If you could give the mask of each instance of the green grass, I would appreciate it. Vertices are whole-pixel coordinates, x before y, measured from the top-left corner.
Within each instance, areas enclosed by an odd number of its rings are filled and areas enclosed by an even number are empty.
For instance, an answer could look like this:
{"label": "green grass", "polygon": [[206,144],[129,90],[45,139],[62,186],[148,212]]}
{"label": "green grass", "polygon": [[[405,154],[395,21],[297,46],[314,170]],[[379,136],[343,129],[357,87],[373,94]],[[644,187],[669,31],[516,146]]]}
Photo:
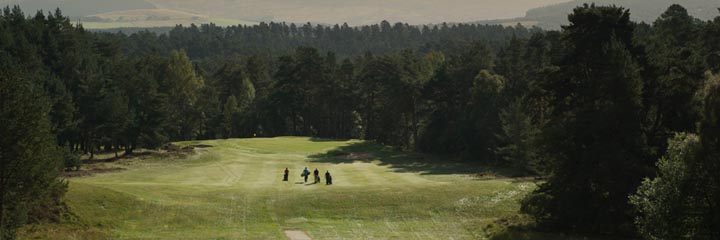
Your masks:
{"label": "green grass", "polygon": [[[461,164],[426,155],[396,152],[378,145],[359,141],[326,141],[306,138],[284,137],[268,139],[242,139],[182,142],[178,145],[207,145],[192,156],[180,159],[168,158],[149,158],[139,161],[113,163],[124,167],[125,171],[71,179],[66,199],[70,209],[78,218],[75,222],[29,226],[21,231],[21,238],[88,239],[108,238],[119,239],[284,239],[283,230],[302,230],[315,239],[550,239],[566,238],[562,235],[544,234],[504,227],[496,222],[500,219],[518,219],[519,199],[536,187],[534,183],[512,178],[478,178],[472,173],[487,170],[480,166]],[[299,175],[304,166],[330,171],[335,178],[332,186],[304,184]],[[282,182],[282,172],[286,166],[291,170],[289,182]],[[350,153],[361,157],[347,158]]]}

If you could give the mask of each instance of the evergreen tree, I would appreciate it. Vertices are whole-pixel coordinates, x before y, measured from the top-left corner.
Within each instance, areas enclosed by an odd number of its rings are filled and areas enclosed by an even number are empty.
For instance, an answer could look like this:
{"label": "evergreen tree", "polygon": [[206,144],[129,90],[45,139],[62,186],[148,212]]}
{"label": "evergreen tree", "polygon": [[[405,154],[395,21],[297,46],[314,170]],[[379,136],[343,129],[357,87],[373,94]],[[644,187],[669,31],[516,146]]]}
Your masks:
{"label": "evergreen tree", "polygon": [[[700,44],[705,54],[703,59],[707,69],[711,71],[716,73],[720,72],[720,15],[713,20],[708,22],[707,22],[701,30],[700,37]],[[717,10],[720,12],[720,9]]]}
{"label": "evergreen tree", "polygon": [[241,83],[242,83],[242,86],[240,92],[238,92],[238,105],[239,111],[244,112],[248,111],[252,105],[256,97],[256,92],[255,88],[253,84],[248,78],[244,78]]}
{"label": "evergreen tree", "polygon": [[19,77],[20,72],[8,72],[4,67],[0,77],[0,123],[0,166],[0,239],[14,239],[16,229],[22,226],[28,219],[37,206],[43,206],[49,202],[56,202],[54,191],[64,191],[64,186],[57,181],[58,173],[62,163],[62,159],[57,147],[55,138],[51,132],[51,124],[49,120],[50,105],[43,92],[39,86]]}
{"label": "evergreen tree", "polygon": [[[453,154],[466,153],[477,145],[469,146],[475,143],[473,139],[476,134],[484,134],[475,132],[474,117],[468,116],[472,113],[481,114],[482,108],[470,108],[469,104],[478,101],[471,101],[473,90],[487,90],[473,87],[481,73],[484,69],[489,79],[494,79],[498,76],[487,72],[495,66],[491,51],[486,44],[479,42],[474,44],[461,54],[451,55],[444,65],[440,66],[424,88],[423,97],[428,103],[428,117],[419,137],[419,148],[424,151],[438,153]],[[483,98],[476,94],[477,99]]]}
{"label": "evergreen tree", "polygon": [[666,140],[672,136],[673,132],[685,132],[693,130],[698,119],[699,110],[694,99],[695,94],[701,86],[704,78],[703,73],[701,56],[697,44],[698,25],[688,13],[686,9],[679,5],[672,5],[656,20],[651,29],[646,49],[650,74],[646,78],[645,91],[646,105],[649,139],[656,148],[655,152],[662,154],[664,151]]}
{"label": "evergreen tree", "polygon": [[470,99],[461,128],[461,133],[465,143],[467,153],[474,157],[478,157],[487,161],[496,161],[495,150],[498,146],[498,142],[497,135],[501,132],[500,111],[499,102],[501,98],[501,94],[505,84],[505,79],[501,76],[493,74],[486,70],[481,70],[472,83]]}
{"label": "evergreen tree", "polygon": [[137,147],[153,149],[157,148],[166,143],[171,138],[164,131],[169,120],[170,114],[170,106],[167,94],[160,90],[160,81],[162,72],[157,69],[163,69],[165,62],[157,57],[147,57],[131,62],[130,70],[126,72],[131,75],[125,78],[125,91],[129,99],[129,103],[133,118],[128,130],[129,143],[125,147],[126,153],[131,153]]}
{"label": "evergreen tree", "polygon": [[542,142],[552,161],[550,178],[525,200],[523,210],[535,217],[541,226],[577,231],[629,234],[633,232],[632,213],[627,198],[638,186],[646,168],[641,158],[643,143],[640,113],[642,84],[637,66],[629,52],[633,29],[628,11],[617,7],[597,7],[593,5],[586,5],[575,9],[569,17],[571,25],[564,27],[568,52],[556,76],[552,81],[555,111],[544,130]]}
{"label": "evergreen tree", "polygon": [[171,132],[176,139],[189,140],[196,136],[201,118],[201,111],[198,107],[197,103],[200,90],[204,85],[204,81],[202,77],[197,75],[185,51],[171,51],[165,70],[164,81],[163,87],[168,90],[169,101],[171,105],[170,122],[172,127]]}
{"label": "evergreen tree", "polygon": [[529,173],[537,173],[543,171],[542,167],[539,163],[539,153],[537,147],[537,138],[540,130],[534,124],[531,117],[527,114],[526,106],[519,100],[509,104],[506,108],[502,109],[500,113],[501,131],[498,135],[500,145],[497,149],[498,157],[506,164]]}
{"label": "evergreen tree", "polygon": [[237,120],[237,116],[241,109],[238,107],[238,103],[235,97],[231,95],[227,100],[223,108],[223,126],[224,134],[225,138],[230,138],[235,136],[234,131],[237,127],[236,128]]}

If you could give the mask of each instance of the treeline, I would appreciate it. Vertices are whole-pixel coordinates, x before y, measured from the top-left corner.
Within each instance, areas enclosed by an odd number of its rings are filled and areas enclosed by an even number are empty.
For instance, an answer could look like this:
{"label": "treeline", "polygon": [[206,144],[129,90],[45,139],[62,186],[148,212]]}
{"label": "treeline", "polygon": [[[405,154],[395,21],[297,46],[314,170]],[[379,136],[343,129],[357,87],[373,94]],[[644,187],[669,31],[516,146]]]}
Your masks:
{"label": "treeline", "polygon": [[[652,239],[698,238],[718,239],[719,200],[718,157],[717,75],[720,70],[720,18],[706,22],[693,19],[682,6],[673,5],[651,25],[633,23],[623,8],[587,6],[579,7],[569,16],[570,24],[561,31],[529,31],[519,28],[466,25],[421,29],[403,24],[361,27],[295,27],[280,24],[219,28],[209,25],[174,28],[169,35],[90,33],[72,24],[59,12],[25,17],[19,8],[6,8],[0,17],[0,79],[4,85],[25,87],[3,88],[3,126],[3,132],[35,128],[37,132],[9,134],[2,144],[21,147],[2,148],[3,164],[23,162],[12,151],[27,154],[44,149],[66,157],[65,168],[77,167],[76,153],[92,155],[99,150],[130,154],[137,148],[157,148],[171,141],[238,137],[295,135],[337,139],[361,138],[407,150],[443,154],[471,161],[510,166],[528,174],[546,174],[549,179],[523,202],[523,210],[535,218],[540,227],[566,231],[621,235],[641,234]],[[6,190],[23,179],[3,182],[3,210],[33,204],[19,200],[32,195],[22,191],[6,196]],[[39,143],[35,149],[14,142],[49,137],[60,150]],[[17,176],[13,165],[3,165],[1,176]],[[7,224],[11,215],[2,215],[3,230],[15,227]],[[48,186],[52,181],[40,181],[37,186]],[[680,172],[668,166],[684,166]],[[644,177],[652,178],[639,187]],[[682,228],[668,227],[681,222]]]}
{"label": "treeline", "polygon": [[121,35],[115,35],[119,43],[125,46],[122,51],[131,55],[159,54],[166,55],[172,50],[183,49],[193,59],[217,56],[225,57],[236,55],[246,56],[259,55],[272,58],[285,55],[299,47],[311,47],[333,52],[340,57],[351,57],[370,52],[374,54],[389,54],[405,49],[418,49],[425,50],[436,49],[461,51],[461,49],[451,49],[457,45],[477,41],[483,41],[495,43],[506,41],[514,37],[527,38],[534,32],[542,31],[537,28],[528,29],[522,26],[506,27],[499,25],[461,24],[450,24],[416,26],[400,23],[393,24],[384,21],[378,24],[356,27],[351,27],[346,24],[333,26],[305,24],[301,25],[271,22],[248,26],[244,25],[221,27],[211,24],[196,25],[175,27],[166,34],[162,34],[146,31],[131,34],[126,38]]}

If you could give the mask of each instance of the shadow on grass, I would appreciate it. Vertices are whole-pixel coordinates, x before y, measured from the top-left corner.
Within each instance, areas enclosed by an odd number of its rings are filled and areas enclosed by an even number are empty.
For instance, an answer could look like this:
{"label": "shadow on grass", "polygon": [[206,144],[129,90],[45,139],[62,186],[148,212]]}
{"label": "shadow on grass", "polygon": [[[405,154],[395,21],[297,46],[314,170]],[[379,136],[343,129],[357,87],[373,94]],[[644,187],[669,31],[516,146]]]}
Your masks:
{"label": "shadow on grass", "polygon": [[[106,158],[102,158],[96,157],[92,159],[83,159],[82,162],[83,164],[87,164],[106,163],[115,162],[122,159],[126,159],[139,157],[151,155],[154,153],[150,152],[135,152],[133,153],[123,153],[119,155],[116,157],[114,156]],[[106,153],[100,153],[103,154],[108,154],[113,152],[108,152]]]}
{"label": "shadow on grass", "polygon": [[501,219],[485,227],[486,232],[491,232],[490,240],[554,240],[558,239],[569,240],[607,240],[634,239],[610,236],[596,236],[567,233],[552,231],[545,231],[538,229],[529,217],[524,216],[522,217],[514,217]]}
{"label": "shadow on grass", "polygon": [[210,148],[214,147],[213,145],[201,144],[197,144],[195,145],[190,145],[190,147],[197,148],[201,148],[199,149],[206,148]]}
{"label": "shadow on grass", "polygon": [[495,234],[488,239],[493,240],[555,240],[559,239],[568,240],[627,240],[635,238],[629,238],[615,237],[603,236],[591,237],[576,235],[561,233],[555,233],[534,231],[530,229],[523,227],[512,226],[501,232]]}
{"label": "shadow on grass", "polygon": [[481,178],[484,172],[497,177],[514,177],[519,175],[519,172],[513,169],[492,166],[475,162],[467,161],[461,161],[454,157],[438,156],[413,152],[403,152],[372,142],[359,142],[331,150],[325,153],[313,155],[309,156],[311,162],[324,163],[347,164],[355,162],[379,162],[378,164],[382,166],[386,166],[397,172],[415,172],[424,175],[470,174],[478,174]]}
{"label": "shadow on grass", "polygon": [[333,142],[344,141],[348,141],[351,139],[345,138],[340,138],[336,139],[330,138],[326,138],[312,137],[310,140],[313,142]]}

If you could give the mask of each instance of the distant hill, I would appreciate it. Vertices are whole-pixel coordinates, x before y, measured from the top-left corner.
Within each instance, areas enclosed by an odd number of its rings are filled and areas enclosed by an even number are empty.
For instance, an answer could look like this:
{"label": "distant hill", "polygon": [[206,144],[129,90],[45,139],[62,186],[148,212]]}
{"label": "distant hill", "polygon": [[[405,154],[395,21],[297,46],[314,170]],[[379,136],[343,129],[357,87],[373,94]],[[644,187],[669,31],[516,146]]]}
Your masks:
{"label": "distant hill", "polygon": [[720,0],[597,0],[593,1],[581,0],[575,0],[570,2],[557,4],[529,10],[524,18],[513,19],[519,21],[535,22],[537,26],[547,29],[559,29],[561,25],[568,25],[567,15],[571,13],[576,6],[580,6],[586,3],[596,3],[596,5],[617,5],[630,9],[632,19],[639,22],[653,23],[670,5],[677,3],[685,7],[691,15],[702,20],[709,20],[720,15],[717,8],[720,8]]}
{"label": "distant hill", "polygon": [[168,9],[139,9],[135,10],[130,10],[116,11],[92,15],[80,18],[84,27],[89,29],[140,28],[167,27],[172,27],[179,24],[187,26],[193,24],[213,23],[219,26],[239,25],[240,24],[247,25],[258,24],[256,22],[225,18],[213,17],[205,15]]}
{"label": "distant hill", "polygon": [[391,22],[406,22],[412,24],[427,24],[447,22],[467,22],[479,20],[517,17],[521,17],[528,9],[563,2],[568,0],[410,0],[202,0],[146,0],[161,8],[188,11],[215,17],[230,18],[238,18],[247,20],[303,23],[308,22],[332,24],[341,24],[346,22],[350,25],[359,25],[374,24],[384,20]]}
{"label": "distant hill", "polygon": [[27,14],[34,14],[37,9],[51,11],[58,7],[74,21],[80,19],[86,28],[110,28],[174,26],[174,24],[203,23],[212,22],[222,25],[244,23],[273,22],[336,24],[348,23],[353,26],[372,24],[385,20],[392,22],[405,22],[411,24],[428,24],[448,22],[468,22],[480,20],[522,17],[528,9],[564,2],[568,0],[388,0],[235,0],[0,0],[0,5],[20,5]]}
{"label": "distant hill", "polygon": [[92,29],[140,28],[170,27],[180,24],[184,25],[209,23],[211,22],[221,26],[244,24],[255,24],[258,22],[250,21],[246,21],[235,18],[227,18],[205,15],[192,12],[170,9],[160,9],[152,2],[145,0],[0,0],[0,6],[15,5],[19,5],[27,15],[35,14],[36,10],[53,11],[59,7],[65,16],[69,16],[72,21],[81,21],[85,28]]}
{"label": "distant hill", "polygon": [[264,21],[304,23],[309,22],[331,24],[347,23],[355,26],[375,23],[385,20],[392,22],[406,22],[412,24],[429,24],[471,22],[490,24],[537,26],[547,29],[559,29],[561,25],[567,25],[567,16],[576,6],[592,2],[601,5],[609,5],[613,4],[630,8],[634,21],[652,22],[673,3],[678,3],[686,7],[693,16],[703,20],[709,20],[719,15],[720,0],[473,0],[406,0],[402,1],[374,0],[233,0],[0,0],[0,5],[20,5],[27,14],[34,14],[37,9],[51,11],[58,7],[74,21],[80,20],[86,28],[99,29],[109,28],[162,27],[193,23],[198,24],[213,22],[219,25],[253,24]]}
{"label": "distant hill", "polygon": [[60,7],[64,15],[69,16],[74,19],[77,18],[106,12],[130,10],[145,9],[152,9],[156,8],[154,4],[144,0],[0,0],[0,6],[15,5],[19,5],[26,14],[34,14],[37,10],[52,11],[59,7]]}

